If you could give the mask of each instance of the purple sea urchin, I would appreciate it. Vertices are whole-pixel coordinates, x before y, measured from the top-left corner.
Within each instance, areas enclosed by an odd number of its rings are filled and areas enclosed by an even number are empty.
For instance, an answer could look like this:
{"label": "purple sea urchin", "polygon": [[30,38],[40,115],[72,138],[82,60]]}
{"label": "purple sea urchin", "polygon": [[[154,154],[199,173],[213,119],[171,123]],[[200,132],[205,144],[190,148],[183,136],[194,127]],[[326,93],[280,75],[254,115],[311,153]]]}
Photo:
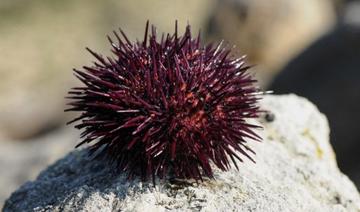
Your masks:
{"label": "purple sea urchin", "polygon": [[72,107],[65,111],[81,111],[82,115],[70,122],[82,121],[74,127],[84,130],[81,135],[83,141],[76,146],[91,143],[90,152],[96,152],[106,157],[122,171],[128,172],[129,176],[140,175],[144,180],[151,176],[154,181],[155,175],[163,179],[169,171],[176,177],[202,180],[202,176],[213,177],[211,162],[224,171],[229,169],[231,159],[237,168],[236,159],[242,162],[241,155],[253,160],[248,153],[254,153],[246,144],[245,138],[260,140],[259,136],[252,130],[258,126],[247,123],[246,119],[258,117],[260,111],[257,103],[260,97],[258,90],[254,85],[256,81],[248,73],[249,66],[245,65],[244,57],[236,58],[230,56],[230,50],[223,48],[221,44],[215,46],[211,44],[204,47],[200,45],[200,35],[193,40],[189,24],[183,36],[178,36],[177,25],[173,35],[167,34],[158,39],[155,27],[151,26],[151,32],[148,36],[149,26],[147,22],[144,41],[132,43],[120,29],[122,39],[115,31],[116,43],[109,37],[114,57],[103,57],[89,49],[87,50],[98,60],[91,66],[84,66],[82,71],[74,70],[76,75],[85,86],[75,87],[69,93]]}

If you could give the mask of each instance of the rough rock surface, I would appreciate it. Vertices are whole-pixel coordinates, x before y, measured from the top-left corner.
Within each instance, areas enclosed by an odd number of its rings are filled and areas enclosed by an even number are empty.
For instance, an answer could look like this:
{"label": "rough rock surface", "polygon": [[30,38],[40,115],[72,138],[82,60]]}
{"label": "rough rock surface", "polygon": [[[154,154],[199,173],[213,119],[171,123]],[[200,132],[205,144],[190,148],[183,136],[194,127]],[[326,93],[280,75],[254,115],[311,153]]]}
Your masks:
{"label": "rough rock surface", "polygon": [[90,161],[85,150],[73,152],[42,172],[34,182],[28,182],[15,191],[5,203],[4,211],[125,211],[166,211],[170,210],[187,211],[360,211],[360,199],[359,194],[351,181],[339,171],[333,151],[329,143],[329,129],[325,116],[318,112],[315,106],[306,100],[293,95],[283,96],[266,96],[262,103],[263,108],[272,112],[275,119],[270,116],[265,117],[260,120],[265,128],[261,133],[264,139],[262,143],[250,142],[253,148],[257,152],[255,165],[248,160],[240,166],[240,171],[233,169],[228,172],[215,171],[215,180],[206,180],[199,184],[189,181],[172,180],[157,182],[155,187],[150,183],[142,183],[137,179],[130,181],[126,180],[126,176],[113,174],[110,167],[101,161]]}
{"label": "rough rock surface", "polygon": [[1,209],[5,201],[13,191],[28,180],[34,180],[37,176],[39,172],[60,158],[65,156],[68,152],[74,148],[75,142],[79,138],[79,134],[80,133],[69,127],[65,127],[43,136],[24,141],[4,139],[0,138],[0,209]]}

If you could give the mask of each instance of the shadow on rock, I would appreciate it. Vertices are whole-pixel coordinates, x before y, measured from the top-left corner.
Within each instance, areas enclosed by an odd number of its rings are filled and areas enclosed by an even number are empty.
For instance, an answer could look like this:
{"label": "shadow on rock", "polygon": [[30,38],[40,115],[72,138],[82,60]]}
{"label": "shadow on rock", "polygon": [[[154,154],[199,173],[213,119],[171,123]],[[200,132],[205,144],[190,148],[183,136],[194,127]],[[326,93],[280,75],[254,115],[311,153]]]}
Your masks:
{"label": "shadow on rock", "polygon": [[[138,189],[138,183],[140,182],[135,180],[131,182],[126,180],[127,178],[126,174],[121,174],[117,173],[103,160],[91,160],[86,149],[70,153],[67,157],[58,161],[40,173],[40,174],[34,182],[27,182],[11,195],[11,197],[5,202],[4,211],[18,211],[42,209],[50,209],[66,210],[66,208],[55,208],[60,205],[71,205],[72,201],[80,202],[90,198],[94,194],[99,194],[103,198],[109,198],[110,193],[115,193],[109,190],[116,181],[123,181],[124,183],[120,184],[123,188],[116,189],[115,198],[120,200],[125,198],[127,193],[127,188]],[[62,204],[67,202],[70,204]]]}

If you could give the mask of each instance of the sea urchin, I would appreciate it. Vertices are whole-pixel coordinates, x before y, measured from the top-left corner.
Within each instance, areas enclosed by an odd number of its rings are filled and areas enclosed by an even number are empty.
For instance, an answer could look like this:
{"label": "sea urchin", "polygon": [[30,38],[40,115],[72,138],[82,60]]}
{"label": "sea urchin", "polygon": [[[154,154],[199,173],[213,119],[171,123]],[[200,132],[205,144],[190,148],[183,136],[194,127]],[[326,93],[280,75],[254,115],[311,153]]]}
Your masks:
{"label": "sea urchin", "polygon": [[84,139],[77,146],[91,142],[90,151],[105,157],[121,171],[127,172],[129,176],[140,175],[143,180],[157,176],[162,179],[170,172],[175,177],[202,180],[202,176],[213,177],[212,163],[224,171],[230,169],[230,159],[238,169],[236,160],[242,161],[241,155],[251,159],[250,153],[255,154],[246,144],[246,139],[261,140],[254,130],[257,126],[248,123],[246,119],[258,117],[260,112],[257,103],[260,97],[258,88],[253,84],[257,81],[246,71],[250,68],[245,64],[244,57],[237,58],[230,55],[230,50],[222,47],[221,43],[216,46],[210,45],[202,46],[200,42],[200,33],[196,38],[192,38],[189,24],[183,36],[178,36],[177,23],[173,35],[167,34],[158,39],[154,25],[149,31],[149,23],[147,23],[143,42],[131,42],[121,30],[122,39],[115,31],[116,43],[108,36],[112,49],[113,57],[103,57],[89,49],[87,50],[98,60],[91,66],[84,66],[82,71],[74,69],[76,77],[80,79],[84,86],[73,88],[69,93],[71,107],[65,111],[80,111],[82,115],[70,122],[82,121],[74,127],[84,130],[80,136]]}

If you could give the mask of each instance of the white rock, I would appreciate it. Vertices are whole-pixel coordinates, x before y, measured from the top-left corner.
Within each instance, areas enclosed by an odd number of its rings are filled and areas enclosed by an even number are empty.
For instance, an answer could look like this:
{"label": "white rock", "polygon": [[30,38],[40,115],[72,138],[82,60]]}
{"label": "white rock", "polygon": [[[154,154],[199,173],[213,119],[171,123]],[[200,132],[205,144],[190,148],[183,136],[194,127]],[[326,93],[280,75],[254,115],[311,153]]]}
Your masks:
{"label": "white rock", "polygon": [[114,175],[106,164],[98,161],[91,161],[86,155],[86,151],[74,151],[41,173],[36,181],[26,183],[7,200],[4,207],[4,211],[116,211],[214,211],[344,211],[360,211],[360,196],[352,182],[340,172],[336,164],[335,156],[329,142],[329,130],[326,118],[317,110],[315,106],[303,98],[292,95],[283,96],[266,96],[262,102],[262,107],[275,115],[275,121],[268,122],[264,119],[260,120],[265,130],[261,131],[263,138],[263,143],[250,142],[256,153],[256,165],[247,160],[240,167],[240,171],[233,169],[227,172],[215,171],[215,180],[206,180],[202,183],[198,184],[189,181],[181,183],[159,182],[155,187],[150,183],[143,183],[138,180],[127,181],[125,175]]}

